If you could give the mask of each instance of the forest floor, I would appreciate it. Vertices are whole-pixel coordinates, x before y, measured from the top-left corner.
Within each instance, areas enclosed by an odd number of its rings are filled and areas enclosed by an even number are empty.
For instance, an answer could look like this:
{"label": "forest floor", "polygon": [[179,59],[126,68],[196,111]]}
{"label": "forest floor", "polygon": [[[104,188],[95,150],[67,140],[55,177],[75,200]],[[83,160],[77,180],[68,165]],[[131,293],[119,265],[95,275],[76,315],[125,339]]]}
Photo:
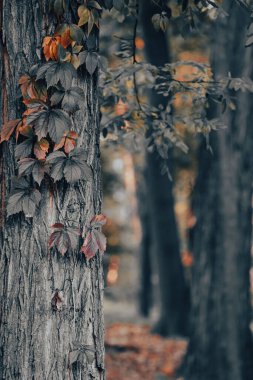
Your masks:
{"label": "forest floor", "polygon": [[105,321],[106,325],[105,334],[106,360],[107,380],[184,380],[176,376],[176,371],[181,363],[187,348],[187,341],[179,338],[171,339],[163,338],[159,335],[151,334],[151,328],[157,318],[157,307],[153,308],[150,318],[145,318],[141,317],[138,311],[138,273],[136,273],[136,257],[133,255],[124,255],[121,259],[119,278],[117,284],[105,290]]}
{"label": "forest floor", "polygon": [[106,346],[106,358],[107,380],[165,380],[169,379],[173,380],[180,379],[175,377],[176,371],[180,364],[185,353],[187,345],[186,340],[174,339],[165,339],[157,335],[150,334],[150,326],[126,323],[116,323],[107,327],[105,340]]}

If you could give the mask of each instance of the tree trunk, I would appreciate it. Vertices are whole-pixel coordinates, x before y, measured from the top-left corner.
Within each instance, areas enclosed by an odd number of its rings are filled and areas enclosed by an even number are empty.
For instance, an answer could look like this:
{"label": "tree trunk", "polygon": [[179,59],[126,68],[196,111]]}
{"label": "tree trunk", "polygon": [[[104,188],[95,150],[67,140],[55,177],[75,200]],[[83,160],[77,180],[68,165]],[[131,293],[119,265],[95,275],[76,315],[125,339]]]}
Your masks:
{"label": "tree trunk", "polygon": [[[189,304],[189,291],[184,276],[183,269],[180,257],[180,250],[178,233],[174,209],[173,185],[167,176],[161,174],[160,168],[162,159],[157,152],[150,153],[146,153],[147,176],[145,176],[148,196],[150,217],[152,233],[152,237],[154,241],[154,254],[158,269],[161,304],[161,312],[160,319],[153,330],[163,335],[184,335],[187,333]],[[161,66],[170,61],[170,55],[168,49],[168,42],[165,35],[162,31],[156,32],[152,24],[151,18],[155,13],[159,13],[160,9],[152,1],[144,2],[142,0],[141,21],[145,45],[145,50],[148,61],[152,64],[157,66]],[[166,103],[165,98],[152,93],[150,97],[151,104],[154,106],[161,104],[166,107]],[[171,153],[168,164],[171,170],[173,163]],[[153,133],[151,125],[149,133]]]}
{"label": "tree trunk", "polygon": [[[97,90],[97,74],[91,76],[81,69],[77,84],[84,89],[85,99],[83,106],[74,116],[75,127],[80,137],[80,146],[88,151],[88,162],[93,168],[93,183],[81,181],[76,185],[59,185],[54,191],[53,200],[46,184],[42,185],[42,198],[39,209],[33,219],[18,215],[5,219],[6,203],[10,189],[11,177],[17,172],[14,156],[14,139],[1,145],[0,150],[1,202],[0,223],[0,294],[1,298],[0,315],[1,320],[0,343],[0,379],[40,380],[86,379],[104,379],[103,319],[101,306],[103,287],[101,261],[98,255],[88,263],[79,251],[69,252],[63,257],[55,250],[49,252],[47,244],[52,224],[59,222],[59,213],[70,226],[81,227],[87,224],[92,216],[100,212],[101,196],[99,150],[99,116]],[[10,1],[0,0],[0,70],[2,89],[0,96],[1,111],[0,116],[0,126],[5,121],[20,116],[20,102],[17,83],[20,76],[40,58],[42,38],[54,28],[54,21],[48,15],[49,1],[17,0]],[[76,349],[80,354],[78,360],[70,365],[70,352]],[[94,350],[86,350],[84,346],[92,346]],[[56,308],[55,302],[59,302],[60,306]]]}
{"label": "tree trunk", "polygon": [[135,170],[137,193],[138,210],[141,226],[142,234],[140,244],[140,267],[139,271],[140,275],[139,307],[140,312],[144,317],[148,317],[149,315],[152,304],[153,293],[152,284],[152,276],[153,272],[152,267],[152,259],[151,255],[152,247],[151,224],[150,215],[148,204],[147,193],[148,192],[146,180],[147,171],[143,164],[139,165],[135,163]]}
{"label": "tree trunk", "polygon": [[[225,118],[226,129],[212,134],[213,157],[209,157],[209,166],[204,159],[200,164],[206,167],[205,180],[200,181],[202,185],[201,192],[199,190],[196,234],[195,238],[192,292],[192,301],[190,343],[186,363],[185,380],[249,380],[253,378],[252,347],[252,339],[249,327],[250,315],[249,273],[251,262],[252,208],[252,186],[253,162],[252,158],[253,140],[252,118],[253,114],[253,96],[247,92],[237,92],[236,111],[227,110]],[[233,2],[227,0],[222,3],[230,16],[218,22],[214,35],[217,36],[214,42],[213,61],[213,70],[216,76],[227,76],[230,71],[233,77],[252,77],[253,72],[252,67],[253,52],[252,48],[245,49],[244,45],[248,16]]]}

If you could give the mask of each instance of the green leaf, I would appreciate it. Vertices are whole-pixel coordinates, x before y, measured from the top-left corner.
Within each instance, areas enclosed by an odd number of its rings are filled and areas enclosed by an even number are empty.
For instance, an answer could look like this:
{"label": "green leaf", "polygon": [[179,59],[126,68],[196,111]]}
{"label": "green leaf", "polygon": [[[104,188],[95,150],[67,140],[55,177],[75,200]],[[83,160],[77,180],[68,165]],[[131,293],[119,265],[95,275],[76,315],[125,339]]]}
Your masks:
{"label": "green leaf", "polygon": [[57,223],[52,226],[54,230],[49,239],[49,248],[51,248],[56,247],[59,252],[63,255],[69,250],[67,249],[71,249],[73,250],[77,248],[80,236],[80,230],[76,228],[68,226],[65,226],[61,223]]}
{"label": "green leaf", "polygon": [[8,200],[7,211],[8,216],[22,212],[24,213],[26,217],[33,217],[36,211],[36,208],[39,203],[41,199],[41,195],[39,191],[35,188],[31,188],[29,182],[23,177],[21,178],[14,178],[12,184],[13,182],[13,187],[10,196]]}
{"label": "green leaf", "polygon": [[86,59],[86,68],[90,75],[93,75],[98,65],[98,54],[95,52],[88,52]]}

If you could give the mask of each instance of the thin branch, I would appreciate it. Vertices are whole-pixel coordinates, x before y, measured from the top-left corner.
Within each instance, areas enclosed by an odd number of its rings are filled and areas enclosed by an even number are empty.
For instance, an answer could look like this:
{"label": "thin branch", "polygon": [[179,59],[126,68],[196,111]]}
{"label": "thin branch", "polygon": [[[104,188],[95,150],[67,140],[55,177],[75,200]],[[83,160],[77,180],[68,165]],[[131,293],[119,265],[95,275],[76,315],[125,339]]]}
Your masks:
{"label": "thin branch", "polygon": [[[136,0],[136,15],[134,24],[133,35],[132,43],[133,51],[133,65],[138,64],[138,62],[136,56],[136,41],[138,25],[139,9],[139,0]],[[141,101],[140,101],[137,83],[136,72],[134,72],[133,75],[134,90],[137,103],[140,111],[144,113],[145,115],[145,113],[141,105]]]}

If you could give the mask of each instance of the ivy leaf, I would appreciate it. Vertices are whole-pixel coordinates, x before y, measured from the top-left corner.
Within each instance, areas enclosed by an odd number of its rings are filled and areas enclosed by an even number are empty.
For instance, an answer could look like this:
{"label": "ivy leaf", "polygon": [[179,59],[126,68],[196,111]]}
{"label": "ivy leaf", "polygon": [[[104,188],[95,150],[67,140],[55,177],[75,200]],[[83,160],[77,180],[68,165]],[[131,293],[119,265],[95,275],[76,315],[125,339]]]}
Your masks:
{"label": "ivy leaf", "polygon": [[101,215],[96,215],[91,219],[89,229],[88,227],[88,232],[81,248],[81,252],[84,253],[85,257],[89,260],[96,255],[97,251],[101,254],[105,253],[106,247],[106,238],[102,231],[97,230],[97,228],[101,228],[106,222],[106,218],[104,215],[100,214]]}
{"label": "ivy leaf", "polygon": [[97,230],[92,230],[88,232],[88,233],[81,248],[81,252],[84,253],[85,257],[89,260],[95,256],[98,250],[100,254],[103,254],[106,248],[106,238],[103,233]]}
{"label": "ivy leaf", "polygon": [[102,10],[102,8],[97,1],[93,0],[88,0],[88,4],[87,4],[89,8],[94,8],[98,10]]}
{"label": "ivy leaf", "polygon": [[88,52],[87,55],[85,63],[86,63],[86,68],[90,75],[93,75],[98,65],[98,54],[95,52]]}
{"label": "ivy leaf", "polygon": [[71,87],[72,82],[73,78],[75,78],[77,74],[75,69],[71,63],[67,62],[49,62],[40,67],[38,71],[37,76],[37,80],[40,79],[45,79],[47,84],[47,88],[57,85],[60,82],[62,86],[67,89]]}
{"label": "ivy leaf", "polygon": [[25,159],[21,159],[18,163],[19,167],[19,174],[20,176],[24,175],[28,175],[32,174],[34,181],[38,183],[39,187],[44,177],[44,175],[46,171],[45,160],[39,160],[31,158],[23,158]]}
{"label": "ivy leaf", "polygon": [[64,147],[64,151],[68,154],[76,147],[78,135],[75,131],[71,131],[61,139],[61,142],[54,147],[54,151],[58,150]]}
{"label": "ivy leaf", "polygon": [[80,7],[79,5],[78,12],[79,20],[78,25],[79,27],[84,25],[88,23],[90,16],[91,12],[90,11],[85,5],[81,5]]}
{"label": "ivy leaf", "polygon": [[79,44],[81,44],[83,41],[84,37],[84,33],[82,29],[78,26],[74,24],[71,24],[70,27],[70,37]]}
{"label": "ivy leaf", "polygon": [[62,100],[62,108],[66,110],[68,112],[73,112],[79,109],[80,104],[83,102],[84,98],[84,93],[82,89],[78,87],[71,87],[70,89],[66,91],[64,96]]}
{"label": "ivy leaf", "polygon": [[52,165],[50,173],[50,176],[55,180],[53,181],[58,181],[62,179],[64,175],[63,172],[63,171],[65,164],[66,156],[64,152],[61,152],[57,151],[52,153],[47,157],[47,162],[51,164]]}
{"label": "ivy leaf", "polygon": [[65,92],[64,88],[61,88],[57,87],[53,93],[50,99],[51,105],[54,106],[60,103],[62,100],[65,93]]}
{"label": "ivy leaf", "polygon": [[100,228],[104,225],[106,224],[107,220],[106,216],[102,214],[97,215],[93,216],[93,217],[90,222],[91,227],[94,228]]}
{"label": "ivy leaf", "polygon": [[39,139],[41,139],[49,133],[49,137],[50,136],[54,142],[59,143],[64,134],[68,132],[70,128],[71,124],[71,120],[67,114],[63,111],[58,109],[48,109],[46,110],[41,110],[27,117],[27,123],[34,126],[35,132]]}
{"label": "ivy leaf", "polygon": [[37,159],[45,159],[46,157],[46,153],[48,152],[49,148],[49,142],[44,138],[35,143],[34,148],[34,153]]}
{"label": "ivy leaf", "polygon": [[3,124],[0,134],[0,143],[4,141],[8,141],[10,137],[19,123],[23,120],[19,119],[14,119],[16,120],[11,120]]}
{"label": "ivy leaf", "polygon": [[13,178],[13,188],[10,195],[8,202],[7,209],[7,214],[8,216],[22,212],[24,213],[26,217],[33,217],[36,211],[36,208],[39,203],[41,199],[41,195],[39,191],[35,188],[31,188],[29,182],[23,177],[21,178]]}
{"label": "ivy leaf", "polygon": [[26,157],[28,157],[32,152],[34,142],[34,138],[32,137],[30,138],[29,138],[17,145],[16,144],[15,151],[15,156],[16,160]]}
{"label": "ivy leaf", "polygon": [[92,30],[94,25],[96,25],[98,29],[99,27],[99,14],[97,10],[96,9],[92,9],[90,15],[90,17],[88,21],[88,36],[89,36]]}
{"label": "ivy leaf", "polygon": [[67,226],[61,223],[57,223],[52,226],[54,230],[50,236],[49,241],[49,248],[51,248],[56,247],[59,252],[60,252],[63,257],[69,249],[73,250],[77,248],[79,240],[80,234],[80,230],[76,228]]}
{"label": "ivy leaf", "polygon": [[84,64],[86,61],[87,56],[88,52],[89,51],[82,51],[81,53],[80,51],[78,58],[79,56],[80,64],[80,65]]}
{"label": "ivy leaf", "polygon": [[40,110],[38,111],[33,113],[27,117],[27,124],[34,126],[35,132],[38,137],[39,141],[40,140],[47,135],[48,131],[48,110]]}
{"label": "ivy leaf", "polygon": [[69,117],[63,110],[54,109],[50,111],[48,121],[49,136],[53,139],[52,140],[58,143],[61,141],[62,136],[70,130],[71,123],[71,119]]}
{"label": "ivy leaf", "polygon": [[70,351],[69,356],[69,364],[70,366],[74,363],[78,361],[82,363],[84,362],[84,358],[85,359],[88,364],[92,364],[95,359],[95,351],[94,346],[90,345],[83,345],[78,342],[74,342],[73,345],[73,349]]}
{"label": "ivy leaf", "polygon": [[68,159],[64,168],[64,176],[68,183],[73,183],[79,180],[83,179],[87,181],[91,179],[92,177],[92,172],[90,166],[87,164],[86,159],[87,154],[86,153],[82,148],[76,148],[69,153],[69,155]]}
{"label": "ivy leaf", "polygon": [[82,89],[78,87],[71,87],[70,89],[66,90],[62,89],[58,89],[58,90],[54,92],[50,100],[51,100],[51,104],[54,105],[59,104],[62,100],[62,108],[66,110],[68,112],[73,112],[79,109],[79,105],[83,102],[84,97],[84,93]]}
{"label": "ivy leaf", "polygon": [[89,180],[92,174],[91,169],[85,160],[85,152],[79,148],[74,150],[70,152],[69,156],[67,157],[64,152],[57,151],[52,153],[48,156],[47,161],[52,164],[52,168],[50,174],[52,178],[56,181],[61,180],[64,176],[68,183],[72,183],[76,182],[81,179]]}
{"label": "ivy leaf", "polygon": [[83,149],[79,148],[71,151],[68,157],[62,152],[57,151],[52,153],[48,156],[47,160],[52,166],[50,174],[52,178],[56,181],[60,180],[64,177],[68,183],[73,183],[77,181],[83,179],[88,180],[92,177],[92,172],[90,166],[85,162],[86,153]]}

